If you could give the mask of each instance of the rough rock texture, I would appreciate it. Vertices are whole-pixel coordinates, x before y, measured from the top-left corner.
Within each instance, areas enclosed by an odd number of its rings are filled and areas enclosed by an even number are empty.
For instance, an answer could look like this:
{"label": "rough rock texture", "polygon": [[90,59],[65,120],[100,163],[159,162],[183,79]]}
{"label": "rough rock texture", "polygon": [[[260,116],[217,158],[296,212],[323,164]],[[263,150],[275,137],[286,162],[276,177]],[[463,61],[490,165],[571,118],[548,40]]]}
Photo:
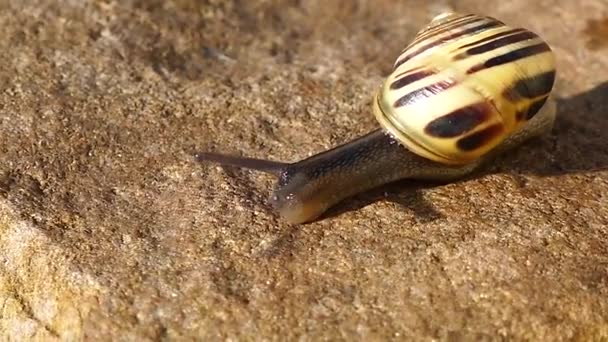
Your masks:
{"label": "rough rock texture", "polygon": [[[176,339],[192,337],[234,339],[445,339],[499,338],[545,340],[608,338],[608,38],[608,5],[605,0],[554,1],[407,1],[371,0],[365,1],[113,0],[0,0],[0,332],[2,339]],[[274,179],[269,175],[194,163],[192,154],[199,150],[218,150],[293,162],[376,128],[370,109],[371,93],[388,72],[399,51],[431,17],[446,9],[485,13],[538,32],[550,42],[558,56],[559,119],[551,135],[528,143],[473,177],[447,185],[401,182],[346,201],[324,219],[307,225],[289,226],[276,217],[266,202]]]}

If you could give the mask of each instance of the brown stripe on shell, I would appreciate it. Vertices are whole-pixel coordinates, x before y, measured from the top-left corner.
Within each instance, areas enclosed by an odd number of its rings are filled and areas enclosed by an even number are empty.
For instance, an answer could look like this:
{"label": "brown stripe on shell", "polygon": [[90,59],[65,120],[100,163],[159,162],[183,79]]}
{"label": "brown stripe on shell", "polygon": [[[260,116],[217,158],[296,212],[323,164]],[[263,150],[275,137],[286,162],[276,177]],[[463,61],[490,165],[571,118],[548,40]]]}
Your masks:
{"label": "brown stripe on shell", "polygon": [[480,54],[503,47],[512,44],[531,39],[539,37],[534,33],[529,31],[525,31],[520,33],[500,38],[486,43],[478,46],[467,49],[464,53],[466,55],[473,55]]}
{"label": "brown stripe on shell", "polygon": [[460,136],[472,130],[480,124],[486,121],[490,116],[492,112],[492,108],[486,103],[482,102],[462,108],[456,110],[450,113],[435,119],[428,124],[425,128],[425,133],[433,137],[446,138],[451,138]]}
{"label": "brown stripe on shell", "polygon": [[549,97],[544,97],[539,100],[532,102],[529,107],[525,111],[517,112],[516,117],[518,121],[527,120],[529,120],[533,118],[541,109],[546,102],[548,98]]}
{"label": "brown stripe on shell", "polygon": [[431,26],[429,28],[428,33],[431,29],[434,30],[440,28],[447,27],[448,25],[452,25],[463,20],[474,17],[479,17],[474,14],[460,15],[459,15],[455,13],[451,13],[452,18],[449,19],[439,23]]}
{"label": "brown stripe on shell", "polygon": [[392,78],[395,79],[396,79],[404,75],[422,70],[427,68],[427,66],[417,66],[411,69],[405,70],[399,73]]}
{"label": "brown stripe on shell", "polygon": [[553,87],[556,75],[556,71],[554,69],[528,78],[518,80],[514,85],[508,88],[503,92],[503,96],[508,100],[512,102],[516,102],[522,98],[532,99],[549,93]]}
{"label": "brown stripe on shell", "polygon": [[411,92],[403,96],[396,101],[393,106],[398,107],[404,106],[412,102],[420,100],[421,98],[425,98],[433,96],[455,85],[457,82],[453,80],[443,80],[438,82]]}
{"label": "brown stripe on shell", "polygon": [[489,41],[505,36],[525,31],[525,30],[521,28],[516,28],[518,29],[514,29],[497,33],[497,34],[492,35],[487,37],[461,46],[460,49],[468,48],[469,47]]}
{"label": "brown stripe on shell", "polygon": [[456,144],[459,149],[463,151],[472,151],[477,149],[481,147],[497,137],[498,135],[502,134],[504,128],[502,124],[495,124],[463,138],[459,139]]}
{"label": "brown stripe on shell", "polygon": [[467,74],[471,74],[482,70],[487,69],[504,64],[528,57],[548,51],[550,51],[550,47],[545,43],[539,43],[539,44],[523,47],[495,57],[489,59],[483,63],[474,66],[470,68],[467,72]]}
{"label": "brown stripe on shell", "polygon": [[426,51],[432,48],[442,44],[448,41],[467,35],[471,34],[471,35],[484,30],[502,25],[499,21],[492,21],[486,23],[482,25],[472,27],[435,40],[417,49],[414,52],[410,53],[401,59],[395,64],[394,69],[398,68],[402,64],[414,57],[421,54]]}
{"label": "brown stripe on shell", "polygon": [[429,38],[446,32],[459,26],[462,26],[488,19],[485,17],[481,17],[473,15],[467,15],[469,16],[459,17],[453,20],[443,23],[428,30],[424,32],[418,34],[414,41],[416,43]]}
{"label": "brown stripe on shell", "polygon": [[440,29],[435,29],[430,31],[424,32],[418,35],[413,43],[418,43],[436,36],[443,34],[452,30],[476,23],[484,21],[497,21],[496,19],[488,17],[482,16],[470,15],[472,16],[463,17],[459,20],[453,22],[446,26],[442,27],[437,27]]}
{"label": "brown stripe on shell", "polygon": [[410,73],[391,83],[390,88],[391,89],[395,90],[403,87],[414,82],[425,78],[431,76],[435,74],[435,72],[428,70],[420,70],[415,72]]}

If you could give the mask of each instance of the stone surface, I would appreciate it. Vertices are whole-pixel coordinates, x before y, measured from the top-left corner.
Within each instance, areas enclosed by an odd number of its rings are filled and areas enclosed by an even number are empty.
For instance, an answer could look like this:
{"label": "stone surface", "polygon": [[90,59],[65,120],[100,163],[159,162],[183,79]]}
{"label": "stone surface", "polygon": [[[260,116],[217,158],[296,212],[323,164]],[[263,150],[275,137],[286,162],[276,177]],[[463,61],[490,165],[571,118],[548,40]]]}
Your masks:
{"label": "stone surface", "polygon": [[[544,340],[608,338],[608,103],[608,48],[605,37],[608,8],[606,0],[552,1],[403,1],[214,1],[174,0],[86,1],[0,0],[0,244],[0,334],[4,339],[185,339],[193,337],[228,339],[399,339],[409,337],[419,340],[497,338]],[[376,128],[370,109],[371,95],[403,47],[432,16],[447,9],[485,13],[538,32],[550,42],[558,56],[559,118],[552,133],[502,157],[477,176],[447,185],[398,183],[346,201],[323,220],[300,226],[285,225],[266,203],[274,180],[268,175],[194,163],[192,154],[199,150],[218,150],[293,162]]]}

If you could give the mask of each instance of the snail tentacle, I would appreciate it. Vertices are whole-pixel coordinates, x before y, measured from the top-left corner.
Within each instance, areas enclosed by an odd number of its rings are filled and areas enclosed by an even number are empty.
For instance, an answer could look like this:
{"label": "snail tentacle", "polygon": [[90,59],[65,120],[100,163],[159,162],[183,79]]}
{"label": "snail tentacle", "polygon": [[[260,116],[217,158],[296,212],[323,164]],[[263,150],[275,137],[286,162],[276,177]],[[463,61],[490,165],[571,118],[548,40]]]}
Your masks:
{"label": "snail tentacle", "polygon": [[200,152],[195,155],[196,160],[200,162],[212,162],[220,164],[260,171],[272,174],[277,176],[290,164],[286,163],[247,157],[243,157],[211,152]]}

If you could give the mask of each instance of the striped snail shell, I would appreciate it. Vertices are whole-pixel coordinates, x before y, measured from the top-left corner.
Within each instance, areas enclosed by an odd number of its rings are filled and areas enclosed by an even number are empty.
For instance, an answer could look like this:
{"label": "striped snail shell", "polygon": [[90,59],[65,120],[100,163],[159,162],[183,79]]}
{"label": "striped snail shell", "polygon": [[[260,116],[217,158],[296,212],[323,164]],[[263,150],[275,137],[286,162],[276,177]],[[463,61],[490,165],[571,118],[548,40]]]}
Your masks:
{"label": "striped snail shell", "polygon": [[550,48],[537,34],[522,28],[513,28],[491,17],[450,13],[438,16],[425,28],[418,33],[412,43],[405,48],[395,62],[393,71],[386,79],[374,98],[374,112],[381,125],[411,151],[429,159],[448,164],[462,164],[477,159],[501,143],[511,133],[518,129],[534,116],[544,104],[553,87],[555,76],[555,58]]}
{"label": "striped snail shell", "polygon": [[537,34],[522,28],[512,28],[493,18],[484,16],[449,13],[435,17],[400,54],[391,73],[381,85],[373,98],[373,111],[381,127],[376,130],[341,145],[299,161],[288,163],[208,152],[197,153],[197,160],[258,170],[274,174],[278,179],[270,201],[282,218],[291,223],[303,223],[315,220],[335,204],[352,195],[401,179],[416,179],[448,181],[468,175],[494,156],[551,130],[556,113],[556,103],[550,96],[556,76],[554,56],[549,46]]}

